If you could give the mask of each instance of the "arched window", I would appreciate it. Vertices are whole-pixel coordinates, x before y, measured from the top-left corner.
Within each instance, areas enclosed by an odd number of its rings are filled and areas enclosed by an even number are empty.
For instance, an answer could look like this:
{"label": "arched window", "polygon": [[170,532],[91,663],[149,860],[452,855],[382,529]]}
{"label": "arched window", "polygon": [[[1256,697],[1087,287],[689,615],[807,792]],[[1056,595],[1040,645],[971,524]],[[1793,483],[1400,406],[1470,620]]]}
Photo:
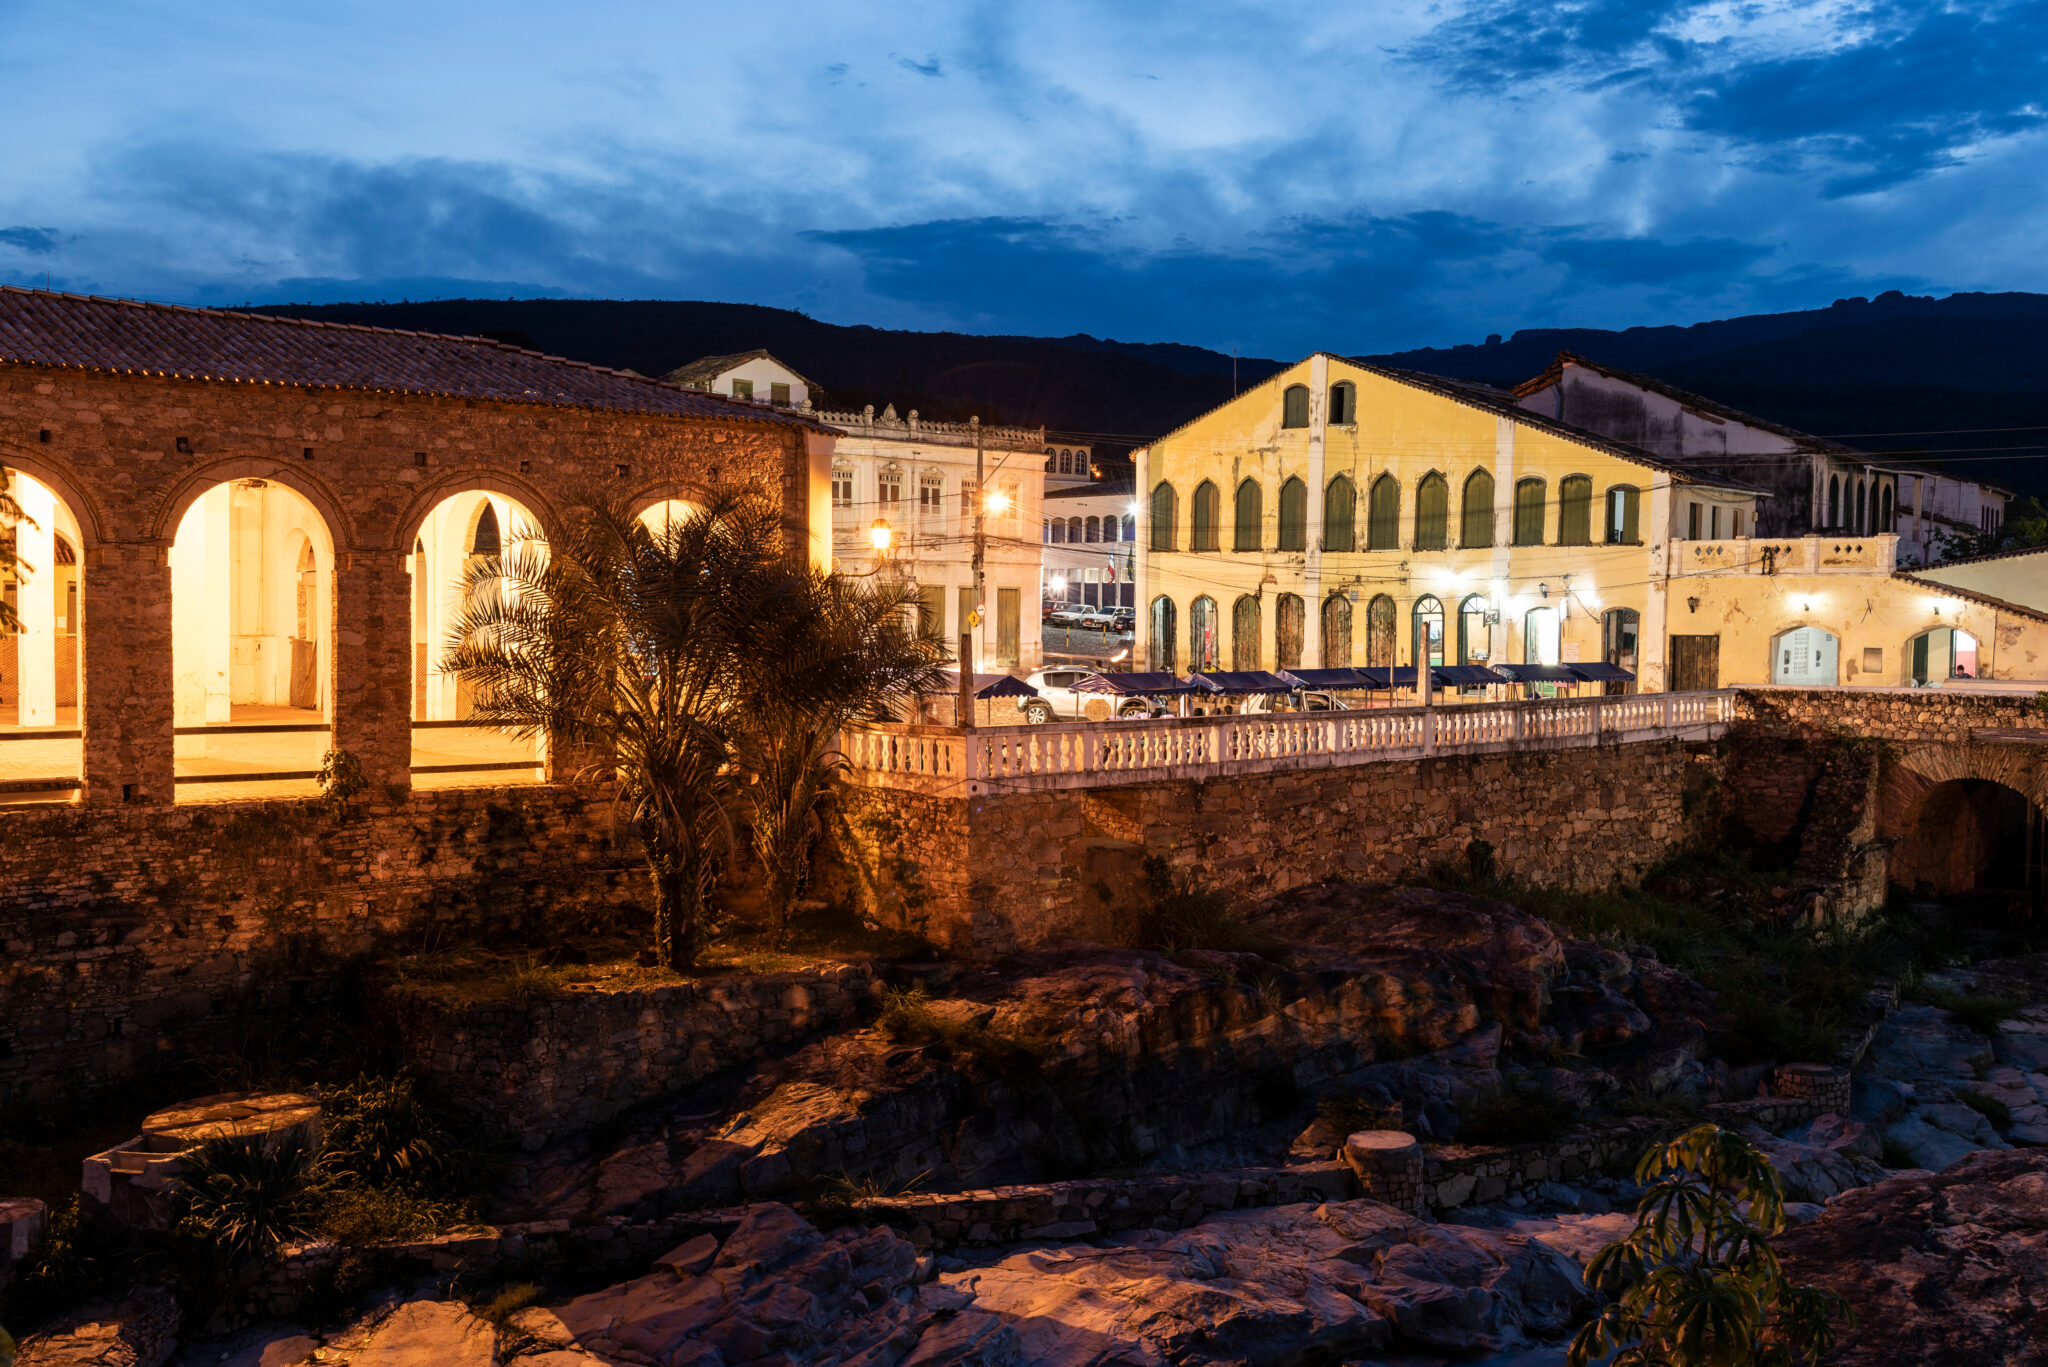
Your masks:
{"label": "arched window", "polygon": [[1192,508],[1190,549],[1195,552],[1219,550],[1219,514],[1220,492],[1213,482],[1204,480],[1195,491]]}
{"label": "arched window", "polygon": [[1250,478],[1239,483],[1235,497],[1234,550],[1240,552],[1255,552],[1261,549],[1262,490],[1259,484]]}
{"label": "arched window", "polygon": [[1395,663],[1396,605],[1390,595],[1378,594],[1368,602],[1366,630],[1366,666],[1371,667],[1390,667]]}
{"label": "arched window", "polygon": [[1135,542],[1135,515],[1127,514],[1122,518],[1121,535],[1121,540],[1125,542]]}
{"label": "arched window", "polygon": [[1460,546],[1467,548],[1487,548],[1494,544],[1494,515],[1495,483],[1491,472],[1478,468],[1469,476],[1464,485],[1461,521]]}
{"label": "arched window", "polygon": [[1084,530],[1084,540],[1088,543],[1098,543],[1101,539],[1101,520],[1099,516],[1091,515],[1085,519]]}
{"label": "arched window", "polygon": [[1191,605],[1190,668],[1199,672],[1219,669],[1220,651],[1218,612],[1214,599],[1205,594],[1196,598]]}
{"label": "arched window", "polygon": [[1860,478],[1856,481],[1855,492],[1855,521],[1853,531],[1858,535],[1864,535],[1867,529],[1866,488],[1865,481]]}
{"label": "arched window", "polygon": [[1444,665],[1445,625],[1443,603],[1433,595],[1425,595],[1416,601],[1413,610],[1414,633],[1409,643],[1410,652],[1414,651],[1417,638],[1425,641],[1429,663],[1433,666]]}
{"label": "arched window", "polygon": [[482,506],[472,531],[469,554],[486,558],[501,554],[501,537],[499,521],[494,507],[487,500]]}
{"label": "arched window", "polygon": [[1309,391],[1305,385],[1288,386],[1283,395],[1283,417],[1282,426],[1286,428],[1304,428],[1309,426]]}
{"label": "arched window", "polygon": [[1486,620],[1491,605],[1483,594],[1468,595],[1460,604],[1458,616],[1457,664],[1486,664],[1491,658],[1491,633]]}
{"label": "arched window", "polygon": [[1328,595],[1322,607],[1321,642],[1322,668],[1347,668],[1352,665],[1353,655],[1352,626],[1352,604],[1344,593],[1339,592]]}
{"label": "arched window", "polygon": [[1357,421],[1355,387],[1349,382],[1340,382],[1331,386],[1329,392],[1329,412],[1328,423],[1332,425],[1355,425]]}
{"label": "arched window", "polygon": [[1937,686],[1952,678],[1980,678],[1977,640],[1966,632],[1948,627],[1938,627],[1922,633],[1910,640],[1906,653],[1910,681],[1917,686]]}
{"label": "arched window", "polygon": [[1340,475],[1330,481],[1326,491],[1323,549],[1327,552],[1348,552],[1355,549],[1355,512],[1356,496],[1355,487],[1348,477]]}
{"label": "arched window", "polygon": [[1633,545],[1639,542],[1639,519],[1640,493],[1635,487],[1620,485],[1610,487],[1606,492],[1605,540],[1608,545]]}
{"label": "arched window", "polygon": [[1639,645],[1639,615],[1636,610],[1628,608],[1613,608],[1603,613],[1603,657],[1607,663],[1633,672],[1637,669]]}
{"label": "arched window", "polygon": [[1232,669],[1242,671],[1261,669],[1261,607],[1259,597],[1244,594],[1235,601],[1233,613],[1231,651]]}
{"label": "arched window", "polygon": [[1896,528],[1894,513],[1893,488],[1889,483],[1881,487],[1880,496],[1879,513],[1873,530],[1880,534],[1892,533]]}
{"label": "arched window", "polygon": [[1558,545],[1583,546],[1591,543],[1591,522],[1592,480],[1585,475],[1570,475],[1560,481],[1560,505],[1558,535]]}
{"label": "arched window", "polygon": [[1283,484],[1279,495],[1277,549],[1284,551],[1304,551],[1306,547],[1306,484],[1297,477],[1290,477]]}
{"label": "arched window", "polygon": [[1054,449],[1048,448],[1045,453],[1045,468],[1046,472],[1051,473],[1056,471],[1056,458],[1057,454]]}
{"label": "arched window", "polygon": [[1516,482],[1513,517],[1513,546],[1530,546],[1543,544],[1546,485],[1542,478],[1530,477]]}
{"label": "arched window", "polygon": [[1282,593],[1277,596],[1275,608],[1276,624],[1276,669],[1293,669],[1301,666],[1305,627],[1305,604],[1300,596],[1290,593]]}
{"label": "arched window", "polygon": [[1422,551],[1447,549],[1448,532],[1448,483],[1441,474],[1432,471],[1422,479],[1418,487],[1415,515],[1414,549]]}
{"label": "arched window", "polygon": [[1162,595],[1154,598],[1151,607],[1151,619],[1148,643],[1148,669],[1157,672],[1176,672],[1177,610],[1172,598]]}
{"label": "arched window", "polygon": [[1046,539],[1049,544],[1063,544],[1065,540],[1065,519],[1051,519],[1045,523],[1046,531]]}
{"label": "arched window", "polygon": [[1083,520],[1078,516],[1067,519],[1068,539],[1070,543],[1079,544],[1084,541],[1084,527]]}
{"label": "arched window", "polygon": [[1176,545],[1177,497],[1171,483],[1159,482],[1152,491],[1148,516],[1149,526],[1149,549],[1155,551],[1173,551]]}
{"label": "arched window", "polygon": [[1828,492],[1826,528],[1834,529],[1840,526],[1841,512],[1841,488],[1839,475],[1830,475]]}
{"label": "arched window", "polygon": [[1383,474],[1372,483],[1369,495],[1367,550],[1399,549],[1399,486],[1391,474]]}

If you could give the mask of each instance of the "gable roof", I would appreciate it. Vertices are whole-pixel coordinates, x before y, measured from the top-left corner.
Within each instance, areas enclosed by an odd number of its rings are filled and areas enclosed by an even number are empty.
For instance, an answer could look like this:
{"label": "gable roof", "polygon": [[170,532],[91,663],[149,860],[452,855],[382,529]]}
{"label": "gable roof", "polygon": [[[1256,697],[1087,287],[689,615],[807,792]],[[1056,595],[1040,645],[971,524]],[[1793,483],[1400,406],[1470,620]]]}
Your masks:
{"label": "gable roof", "polygon": [[1751,414],[1686,391],[1655,377],[1610,367],[1569,351],[1561,351],[1544,371],[1515,387],[1512,392],[1518,399],[1536,393],[1559,381],[1566,366],[1574,365],[1664,396],[1697,413],[1722,421],[1737,423],[1784,437],[1802,451],[1852,457],[1875,463],[1876,457],[1871,453],[1826,438],[1815,436],[1763,417]]}
{"label": "gable roof", "polygon": [[703,357],[672,370],[660,377],[662,382],[681,386],[694,387],[712,380],[718,375],[749,361],[765,359],[787,371],[799,381],[815,389],[814,383],[774,356],[764,348],[726,355]]}
{"label": "gable roof", "polygon": [[1968,600],[2001,611],[2019,614],[2039,621],[2048,622],[2048,612],[2000,598],[1979,591],[1936,579],[1926,577],[1930,572],[1939,570],[1944,562],[1938,562],[1933,565],[1915,567],[1911,570],[1894,570],[1892,577],[1925,589],[1936,590],[1945,595]]}
{"label": "gable roof", "polygon": [[796,415],[676,388],[644,377],[481,339],[0,286],[0,363],[52,367],[212,382],[291,385],[485,399],[514,403],[741,421],[820,430],[817,424]]}

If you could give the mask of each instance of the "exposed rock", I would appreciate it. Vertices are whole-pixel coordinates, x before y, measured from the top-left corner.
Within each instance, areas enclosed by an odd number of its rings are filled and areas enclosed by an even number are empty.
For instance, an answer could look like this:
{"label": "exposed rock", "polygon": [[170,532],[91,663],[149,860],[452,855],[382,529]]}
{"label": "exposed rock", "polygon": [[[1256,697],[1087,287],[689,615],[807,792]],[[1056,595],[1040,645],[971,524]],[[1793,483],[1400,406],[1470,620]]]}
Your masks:
{"label": "exposed rock", "polygon": [[66,1317],[21,1344],[17,1360],[18,1367],[160,1367],[174,1351],[181,1317],[177,1303],[161,1287],[140,1286],[119,1303],[90,1307]]}
{"label": "exposed rock", "polygon": [[1788,1232],[1778,1244],[1790,1276],[1838,1291],[1856,1306],[1859,1322],[1828,1361],[1843,1367],[1981,1367],[2040,1363],[2048,1335],[2048,1153],[1987,1151],[1965,1156],[1940,1174],[1903,1175],[1836,1197],[1817,1222]]}
{"label": "exposed rock", "polygon": [[421,1300],[403,1304],[373,1330],[366,1344],[349,1356],[349,1367],[492,1367],[496,1356],[497,1332],[458,1302]]}
{"label": "exposed rock", "polygon": [[1181,1233],[1139,1233],[1111,1246],[1076,1245],[1014,1252],[940,1277],[940,1285],[973,1290],[977,1307],[1014,1327],[1027,1361],[1048,1364],[1201,1362],[1258,1364],[1346,1358],[1377,1353],[1391,1345],[1458,1355],[1495,1351],[1562,1334],[1587,1302],[1577,1264],[1542,1241],[1520,1234],[1426,1224],[1372,1201],[1220,1213]]}
{"label": "exposed rock", "polygon": [[[1841,1130],[1839,1117],[1822,1117],[1837,1124],[1823,1128],[1819,1119],[1806,1129],[1806,1142],[1778,1138],[1752,1129],[1748,1136],[1778,1170],[1787,1201],[1823,1203],[1840,1193],[1883,1180],[1887,1172],[1877,1160],[1855,1151],[1849,1146],[1867,1141],[1869,1135],[1859,1126],[1855,1135]],[[1836,1145],[1813,1141],[1814,1131],[1819,1129],[1822,1140],[1837,1138],[1844,1142]]]}

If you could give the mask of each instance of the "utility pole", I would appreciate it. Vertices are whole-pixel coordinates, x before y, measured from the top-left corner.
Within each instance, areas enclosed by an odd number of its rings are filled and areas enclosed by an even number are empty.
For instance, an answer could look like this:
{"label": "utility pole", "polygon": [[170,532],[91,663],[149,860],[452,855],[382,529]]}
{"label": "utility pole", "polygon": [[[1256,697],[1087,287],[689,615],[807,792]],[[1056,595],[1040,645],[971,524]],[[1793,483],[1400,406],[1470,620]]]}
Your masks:
{"label": "utility pole", "polygon": [[[987,504],[985,477],[983,435],[978,416],[970,416],[969,423],[975,446],[976,468],[972,569],[976,614],[980,628],[981,653],[986,653],[987,617],[985,578],[985,562],[986,542],[985,519]],[[972,667],[969,662],[962,661],[963,671]]]}

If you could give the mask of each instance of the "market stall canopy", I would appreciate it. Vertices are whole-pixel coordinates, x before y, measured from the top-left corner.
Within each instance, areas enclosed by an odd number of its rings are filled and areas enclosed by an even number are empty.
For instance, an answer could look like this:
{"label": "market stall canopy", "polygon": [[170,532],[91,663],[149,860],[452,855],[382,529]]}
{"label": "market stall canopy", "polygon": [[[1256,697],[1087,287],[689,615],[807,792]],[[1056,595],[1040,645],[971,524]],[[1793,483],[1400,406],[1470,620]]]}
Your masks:
{"label": "market stall canopy", "polygon": [[1574,686],[1586,680],[1563,666],[1532,664],[1503,664],[1495,667],[1499,673],[1516,682],[1525,683],[1559,683]]}
{"label": "market stall canopy", "polygon": [[[1006,697],[1040,697],[1038,690],[1026,682],[1006,674],[992,674],[978,673],[973,676],[974,697],[985,700]],[[948,680],[948,688],[944,691],[957,694],[959,683],[958,672],[947,672],[944,677]]]}
{"label": "market stall canopy", "polygon": [[1279,676],[1298,688],[1327,690],[1365,689],[1385,685],[1376,685],[1359,669],[1347,668],[1293,669],[1279,671]]}
{"label": "market stall canopy", "polygon": [[1174,674],[1167,672],[1139,672],[1135,673],[1097,673],[1087,675],[1072,686],[1073,692],[1108,694],[1118,696],[1176,696],[1199,691]]}
{"label": "market stall canopy", "polygon": [[1581,679],[1590,682],[1632,682],[1637,678],[1634,672],[1619,666],[1603,662],[1575,662],[1563,666]]}
{"label": "market stall canopy", "polygon": [[[1504,679],[1489,667],[1472,665],[1432,665],[1431,681],[1434,688],[1501,684]],[[1413,665],[1389,667],[1366,667],[1355,671],[1369,680],[1364,686],[1380,689],[1390,688],[1412,690],[1416,683],[1416,671]]]}
{"label": "market stall canopy", "polygon": [[1188,682],[1201,691],[1219,694],[1256,694],[1293,692],[1294,685],[1281,676],[1268,671],[1254,670],[1250,671],[1195,671],[1188,676]]}
{"label": "market stall canopy", "polygon": [[1448,685],[1464,687],[1475,686],[1494,686],[1506,682],[1505,678],[1489,666],[1470,664],[1432,666],[1432,678],[1439,686]]}

